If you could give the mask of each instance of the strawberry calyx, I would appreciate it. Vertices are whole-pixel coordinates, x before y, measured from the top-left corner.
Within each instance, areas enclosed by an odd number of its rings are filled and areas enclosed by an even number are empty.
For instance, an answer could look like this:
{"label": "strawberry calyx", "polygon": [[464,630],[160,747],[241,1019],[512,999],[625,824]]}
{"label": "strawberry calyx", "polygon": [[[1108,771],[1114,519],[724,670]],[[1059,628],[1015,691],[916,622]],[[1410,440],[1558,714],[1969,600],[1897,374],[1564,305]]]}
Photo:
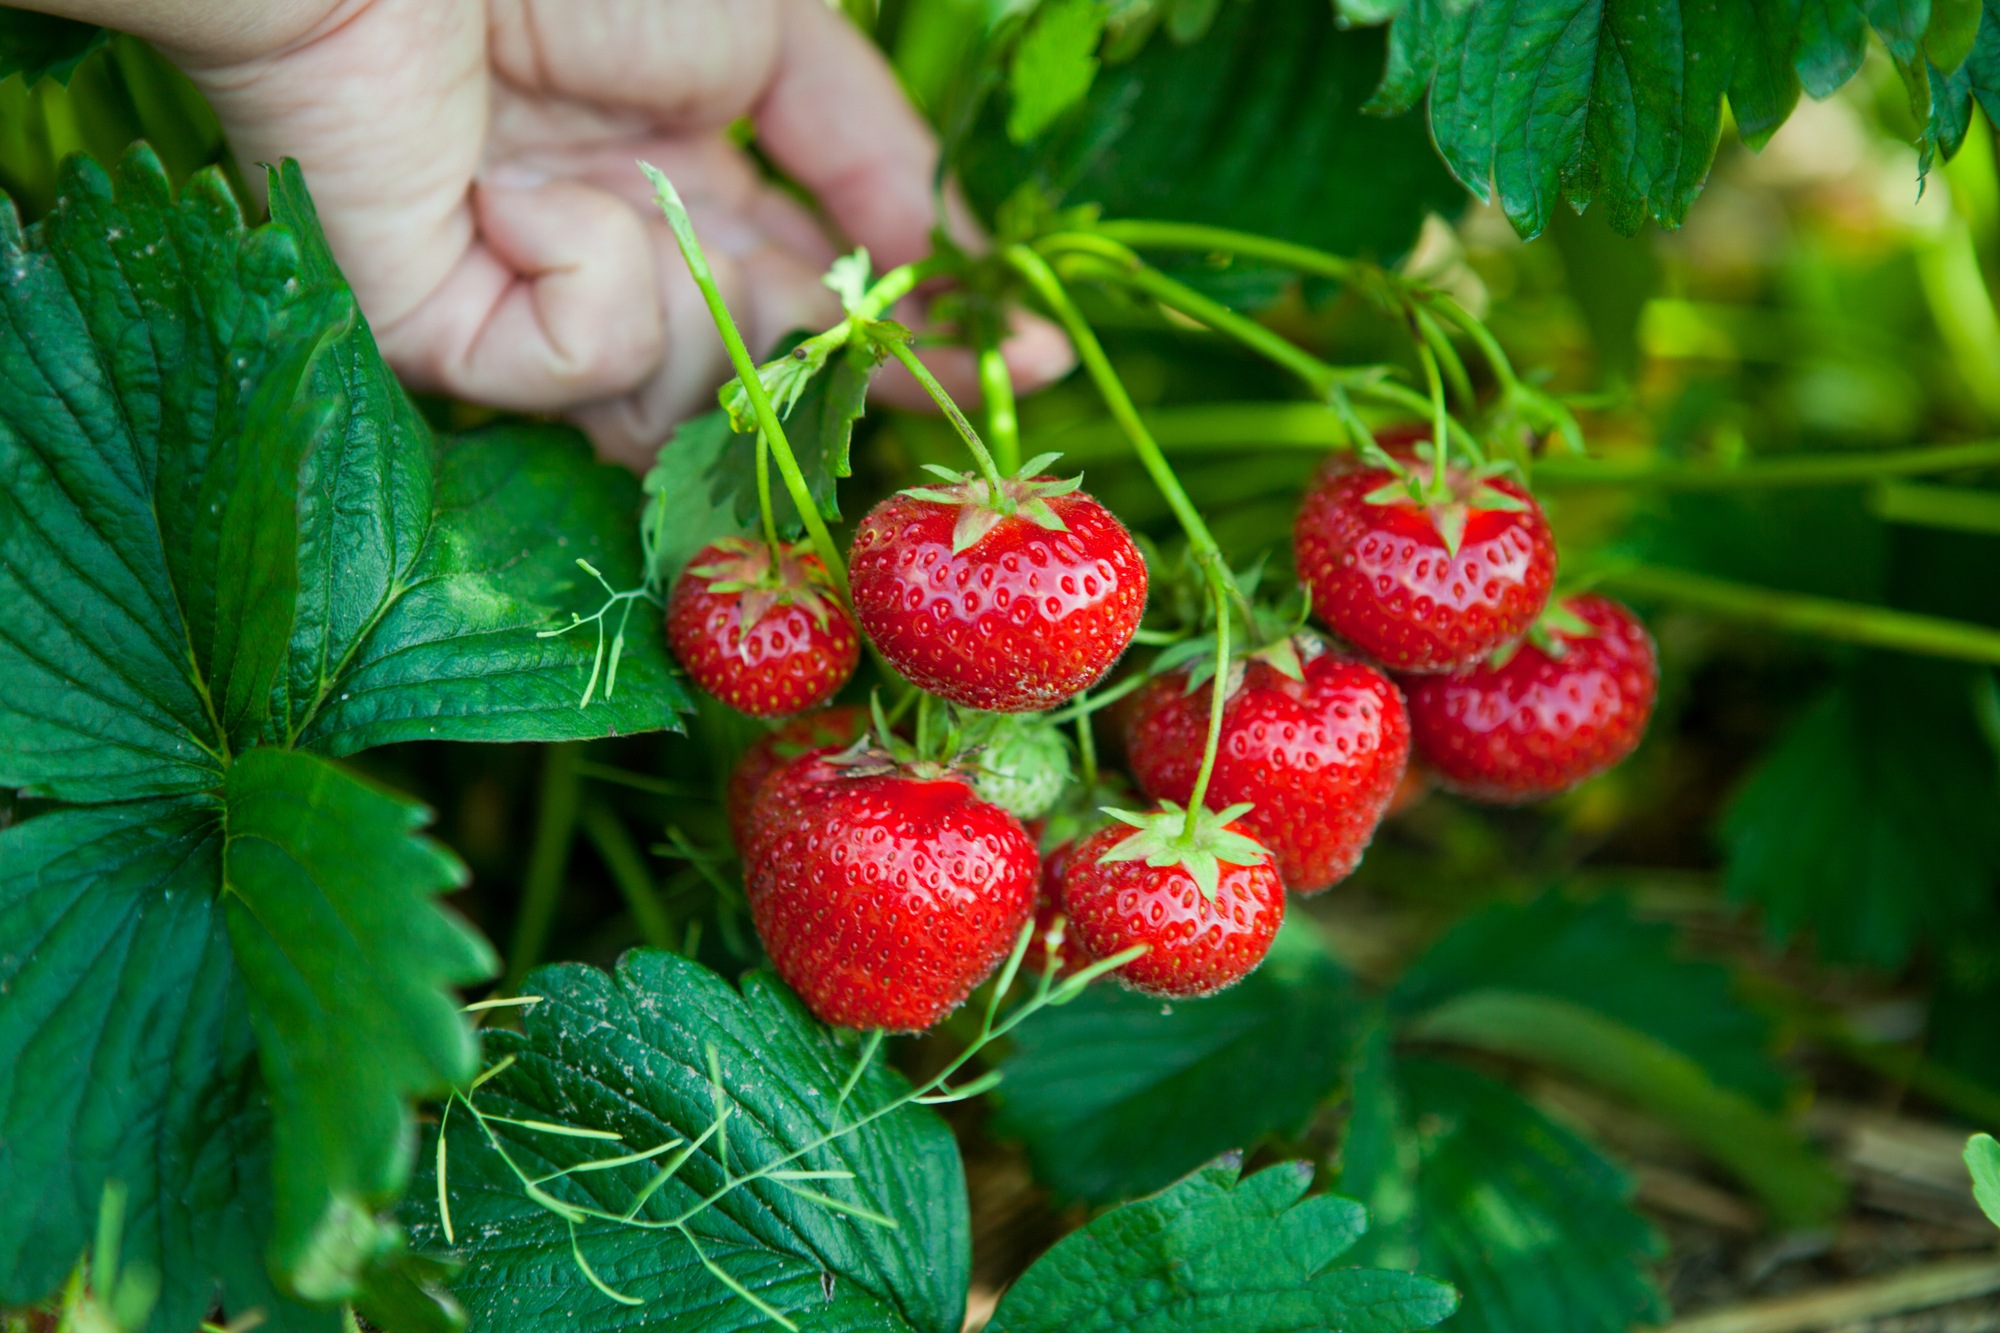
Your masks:
{"label": "strawberry calyx", "polygon": [[750,649],[749,631],[766,615],[778,607],[794,605],[808,612],[823,629],[828,625],[831,612],[829,598],[833,591],[832,580],[807,541],[778,547],[775,560],[772,547],[761,541],[741,536],[718,539],[709,549],[720,557],[689,565],[685,572],[704,579],[709,593],[738,596],[740,604],[741,651],[747,662]]}
{"label": "strawberry calyx", "polygon": [[1551,598],[1548,604],[1523,636],[1500,646],[1487,660],[1488,666],[1496,670],[1506,665],[1524,644],[1531,644],[1551,660],[1560,660],[1567,652],[1571,641],[1595,637],[1599,629],[1569,608],[1567,598]]}
{"label": "strawberry calyx", "polygon": [[1213,903],[1219,890],[1221,865],[1249,866],[1267,863],[1272,854],[1253,838],[1228,826],[1252,808],[1250,803],[1235,804],[1219,811],[1203,808],[1196,813],[1191,830],[1186,810],[1170,801],[1161,801],[1157,809],[1141,813],[1106,807],[1104,813],[1136,830],[1102,855],[1102,861],[1143,861],[1151,868],[1180,867],[1193,879],[1205,899]]}
{"label": "strawberry calyx", "polygon": [[958,472],[936,464],[925,464],[925,469],[946,484],[909,488],[900,493],[913,498],[961,508],[953,533],[953,554],[961,553],[975,545],[1005,518],[1018,516],[1050,531],[1068,531],[1067,525],[1048,503],[1050,499],[1075,492],[1082,485],[1081,475],[1062,480],[1039,475],[1061,455],[1049,452],[1028,460],[1013,476],[995,481],[977,473]]}
{"label": "strawberry calyx", "polygon": [[1415,457],[1409,461],[1390,455],[1385,466],[1395,477],[1362,497],[1365,503],[1376,505],[1413,505],[1424,510],[1450,555],[1456,556],[1471,516],[1476,512],[1521,512],[1530,508],[1527,502],[1490,484],[1496,477],[1511,476],[1518,480],[1519,470],[1511,461],[1482,462],[1466,469],[1447,463],[1442,493],[1434,493],[1432,487],[1436,453],[1426,440],[1415,445]]}
{"label": "strawberry calyx", "polygon": [[[1246,602],[1247,633],[1232,636],[1231,665],[1224,684],[1225,698],[1232,698],[1243,685],[1245,662],[1262,661],[1293,681],[1303,681],[1303,665],[1327,650],[1325,641],[1305,627],[1312,609],[1302,590],[1296,588],[1277,604]],[[1217,634],[1212,624],[1202,632],[1173,643],[1157,656],[1150,669],[1156,675],[1184,669],[1187,674],[1185,691],[1192,694],[1216,674]]]}

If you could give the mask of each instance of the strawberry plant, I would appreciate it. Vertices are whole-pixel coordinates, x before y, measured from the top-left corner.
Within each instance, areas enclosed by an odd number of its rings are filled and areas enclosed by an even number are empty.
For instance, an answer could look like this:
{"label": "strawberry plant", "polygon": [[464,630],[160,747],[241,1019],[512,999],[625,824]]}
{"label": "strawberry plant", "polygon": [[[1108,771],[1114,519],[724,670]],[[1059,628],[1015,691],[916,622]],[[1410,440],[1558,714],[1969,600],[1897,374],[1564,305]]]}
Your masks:
{"label": "strawberry plant", "polygon": [[[405,387],[441,379],[383,320],[297,161],[246,170],[196,89],[144,42],[60,17],[0,8],[0,1318],[6,1330],[901,1329],[1612,1332],[1807,1281],[1895,1206],[1840,1125],[1890,1104],[1966,1134],[2000,1124],[2000,765],[1999,469],[2000,171],[1984,110],[2000,109],[2000,9],[1953,3],[1714,6],[1235,0],[847,3],[938,137],[938,215],[976,214],[889,265],[850,244],[781,338],[743,282],[742,240],[690,189],[680,125],[616,182],[699,302],[672,355],[727,358],[711,409],[669,426],[634,399],[574,409],[601,444],[651,430],[641,478],[568,425]],[[824,243],[761,107],[712,143]],[[1021,394],[1011,356],[1038,337],[1075,362],[1053,385]],[[1965,1148],[1977,1202],[1994,1215],[1997,1153],[1983,1134]]]}

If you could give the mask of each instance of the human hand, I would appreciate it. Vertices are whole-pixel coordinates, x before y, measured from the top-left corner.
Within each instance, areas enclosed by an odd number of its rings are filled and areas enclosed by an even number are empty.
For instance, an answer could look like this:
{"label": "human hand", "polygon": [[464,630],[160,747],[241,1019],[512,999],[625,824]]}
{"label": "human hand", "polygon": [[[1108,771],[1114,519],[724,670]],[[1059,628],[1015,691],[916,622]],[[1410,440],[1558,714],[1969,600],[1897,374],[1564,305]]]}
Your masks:
{"label": "human hand", "polygon": [[[794,328],[827,326],[839,318],[838,302],[818,278],[842,247],[808,209],[769,182],[725,131],[746,116],[769,157],[819,198],[831,222],[883,269],[927,254],[937,215],[932,187],[938,147],[876,50],[823,0],[293,0],[279,5],[227,0],[87,0],[68,9],[152,38],[191,75],[214,105],[243,161],[300,160],[331,244],[388,359],[411,385],[517,410],[566,414],[590,433],[606,456],[640,466],[678,420],[713,404],[712,391],[730,372],[706,310],[635,164],[642,157],[666,170],[686,199],[729,305],[757,353]],[[1070,352],[1054,326],[1024,320],[1005,349],[1017,383],[1032,388],[1066,371]],[[955,396],[978,398],[969,352],[944,348],[925,357]],[[877,393],[891,401],[927,401],[899,367],[887,369]],[[966,219],[952,217],[954,235],[975,236]]]}

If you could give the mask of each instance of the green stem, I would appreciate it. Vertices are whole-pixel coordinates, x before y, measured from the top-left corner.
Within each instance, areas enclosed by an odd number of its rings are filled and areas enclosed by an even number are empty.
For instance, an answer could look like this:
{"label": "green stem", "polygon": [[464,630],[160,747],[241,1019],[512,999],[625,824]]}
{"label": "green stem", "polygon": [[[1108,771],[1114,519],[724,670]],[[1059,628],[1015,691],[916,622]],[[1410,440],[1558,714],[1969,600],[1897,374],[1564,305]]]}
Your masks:
{"label": "green stem", "polygon": [[1876,516],[1887,522],[1993,536],[2000,535],[2000,494],[1993,491],[1907,483],[1886,483],[1875,487],[1869,498],[1869,507]]}
{"label": "green stem", "polygon": [[650,946],[671,952],[675,947],[673,923],[661,901],[645,859],[629,831],[610,806],[601,801],[590,801],[582,807],[581,822],[585,835],[589,839],[625,900],[642,939]]}
{"label": "green stem", "polygon": [[1003,502],[1002,475],[993,458],[969,421],[911,347],[905,336],[877,337],[878,342],[906,368],[937,404],[970,450],[982,475],[986,480],[996,503]]}
{"label": "green stem", "polygon": [[1416,299],[1430,306],[1470,338],[1488,363],[1504,392],[1517,387],[1519,380],[1510,359],[1489,329],[1448,294],[1433,289],[1419,288],[1411,293]]}
{"label": "green stem", "polygon": [[1006,258],[1043,300],[1065,329],[1107,407],[1184,530],[1197,561],[1214,587],[1233,587],[1222,552],[1138,412],[1096,336],[1047,262],[1033,250],[1019,244],[1007,247]]}
{"label": "green stem", "polygon": [[1443,384],[1435,354],[1427,343],[1419,341],[1417,348],[1430,392],[1431,420],[1434,458],[1427,489],[1428,500],[1434,504],[1443,504],[1449,497],[1448,466],[1448,413]]}
{"label": "green stem", "polygon": [[1217,639],[1214,675],[1210,683],[1211,700],[1204,752],[1186,812],[1182,836],[1191,842],[1196,834],[1218,754],[1227,699],[1230,662],[1230,605],[1219,585],[1214,587],[1217,624]]}
{"label": "green stem", "polygon": [[1918,654],[2000,665],[2000,630],[1876,606],[1754,587],[1681,570],[1655,566],[1634,566],[1613,571],[1603,579],[1603,585],[1638,596],[1656,598],[1748,622],[1822,638]]}
{"label": "green stem", "polygon": [[1009,477],[1019,470],[1022,463],[1016,401],[1010,376],[1003,354],[996,343],[981,348],[978,354],[978,372],[992,448],[999,470]]}
{"label": "green stem", "polygon": [[766,540],[774,564],[782,558],[783,550],[775,517],[769,471],[769,449],[767,436],[760,430],[756,442],[756,481],[761,517]]}
{"label": "green stem", "polygon": [[1096,790],[1099,774],[1090,703],[1088,690],[1079,692],[1069,711],[1074,711],[1080,767],[1081,785],[1087,796]]}
{"label": "green stem", "polygon": [[583,746],[578,741],[547,746],[540,785],[537,821],[501,993],[513,995],[546,948],[576,828],[581,784],[580,763]]}
{"label": "green stem", "polygon": [[1363,271],[1363,264],[1309,247],[1225,228],[1198,224],[1141,220],[1121,220],[1097,223],[1091,230],[1096,234],[1136,248],[1191,250],[1229,253],[1268,261],[1280,266],[1345,282],[1351,282]]}
{"label": "green stem", "polygon": [[[1163,305],[1233,339],[1299,377],[1316,397],[1325,397],[1337,390],[1398,407],[1427,420],[1432,414],[1432,400],[1403,385],[1383,380],[1379,369],[1341,367],[1318,358],[1263,325],[1152,268],[1117,264],[1103,259],[1098,247],[1092,246],[1087,254],[1070,253],[1067,265],[1082,276],[1113,282],[1143,293]],[[1448,427],[1462,446],[1470,447],[1470,437],[1460,424],[1448,418]],[[1042,242],[1050,248],[1069,249],[1069,237],[1058,234]],[[1351,443],[1344,434],[1333,441],[1337,446]]]}
{"label": "green stem", "polygon": [[720,293],[682,201],[668,178],[651,165],[641,164],[656,190],[657,200],[674,233],[684,259],[702,294],[733,365],[750,401],[760,429],[773,450],[788,491],[825,566],[833,578],[843,603],[851,601],[845,564],[818,509],[753,359]]}
{"label": "green stem", "polygon": [[1647,460],[1625,461],[1554,456],[1536,463],[1534,483],[1573,486],[1626,486],[1667,491],[1707,492],[1794,487],[1854,485],[1885,478],[1921,475],[2000,466],[2000,440],[1870,453],[1807,454],[1758,460],[1734,466]]}

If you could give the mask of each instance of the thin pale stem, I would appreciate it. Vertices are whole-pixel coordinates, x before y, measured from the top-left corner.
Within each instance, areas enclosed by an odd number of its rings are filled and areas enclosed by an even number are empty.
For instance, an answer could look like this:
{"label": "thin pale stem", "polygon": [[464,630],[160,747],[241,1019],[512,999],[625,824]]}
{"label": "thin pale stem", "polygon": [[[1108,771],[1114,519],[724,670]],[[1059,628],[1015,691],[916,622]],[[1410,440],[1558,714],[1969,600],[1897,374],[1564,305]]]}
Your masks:
{"label": "thin pale stem", "polygon": [[[1124,265],[1106,260],[1097,246],[1084,253],[1070,255],[1069,264],[1082,275],[1126,286],[1244,346],[1299,377],[1316,397],[1327,398],[1337,391],[1391,405],[1427,419],[1432,415],[1432,400],[1406,386],[1385,380],[1377,368],[1340,367],[1313,355],[1261,324],[1150,267]],[[1459,422],[1448,418],[1448,428],[1463,446],[1471,439]],[[1060,236],[1045,240],[1044,245],[1068,244],[1068,237]]]}
{"label": "thin pale stem", "polygon": [[1061,281],[1040,254],[1023,245],[1009,246],[1005,256],[1061,322],[1107,407],[1187,535],[1196,560],[1213,586],[1233,588],[1224,556],[1205,523],[1146,426],[1093,330],[1070,298]]}
{"label": "thin pale stem", "polygon": [[1866,604],[1841,601],[1739,584],[1683,570],[1652,566],[1636,566],[1613,571],[1602,580],[1605,586],[1643,597],[1652,597],[1739,620],[1816,637],[1924,655],[2000,665],[2000,630]]}
{"label": "thin pale stem", "polygon": [[1002,474],[1011,476],[1022,464],[1017,407],[1011,379],[1004,357],[997,343],[980,348],[978,356],[978,371],[993,455]]}
{"label": "thin pale stem", "polygon": [[1433,463],[1427,487],[1427,496],[1432,503],[1443,503],[1449,496],[1447,439],[1449,417],[1443,382],[1436,357],[1429,345],[1420,340],[1417,349],[1430,393]]}
{"label": "thin pale stem", "polygon": [[1219,750],[1228,691],[1230,667],[1230,625],[1231,607],[1220,587],[1215,587],[1215,611],[1217,619],[1217,637],[1214,675],[1211,681],[1209,718],[1202,760],[1187,808],[1183,835],[1191,841],[1196,834]]}
{"label": "thin pale stem", "polygon": [[760,430],[756,442],[756,482],[761,518],[766,541],[774,563],[782,559],[783,551],[775,515],[770,478],[770,450],[767,436]]}
{"label": "thin pale stem", "polygon": [[760,430],[770,444],[787,488],[817,550],[844,602],[851,601],[845,565],[815,502],[753,359],[720,293],[685,208],[669,179],[655,168],[641,164],[655,187],[658,201],[676,237],[684,259],[702,294],[734,367],[750,401]]}
{"label": "thin pale stem", "polygon": [[878,340],[910,373],[938,405],[973,455],[978,469],[989,485],[996,503],[1002,499],[1002,473],[973,426],[904,337],[897,336]]}
{"label": "thin pale stem", "polygon": [[1187,223],[1140,220],[1119,220],[1099,223],[1091,229],[1096,234],[1139,249],[1170,249],[1225,253],[1264,260],[1283,267],[1344,282],[1353,281],[1365,267],[1361,264],[1314,248],[1221,227]]}

